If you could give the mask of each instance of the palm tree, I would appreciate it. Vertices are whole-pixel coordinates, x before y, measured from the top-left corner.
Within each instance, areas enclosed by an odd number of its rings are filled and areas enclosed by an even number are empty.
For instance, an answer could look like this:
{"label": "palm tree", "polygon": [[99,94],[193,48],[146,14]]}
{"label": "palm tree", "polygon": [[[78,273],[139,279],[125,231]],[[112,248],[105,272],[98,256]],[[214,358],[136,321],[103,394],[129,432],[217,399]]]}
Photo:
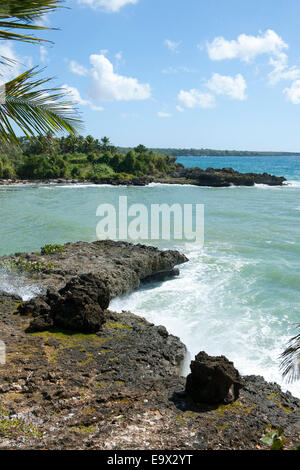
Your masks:
{"label": "palm tree", "polygon": [[[58,88],[47,88],[50,78],[40,78],[38,68],[34,67],[2,85],[0,89],[0,141],[18,143],[14,128],[16,126],[28,137],[49,132],[67,131],[71,134],[76,134],[82,123],[78,118],[76,111],[70,101],[61,101],[65,96],[65,92]],[[42,15],[60,8],[61,0],[0,0],[0,40],[12,40],[39,44],[46,41],[33,34],[27,34],[28,30],[40,30],[53,29],[33,23]],[[9,67],[12,61],[5,57],[0,57],[0,62]],[[20,29],[27,30],[25,34],[19,34]]]}
{"label": "palm tree", "polygon": [[104,149],[104,151],[109,149],[110,141],[111,140],[107,137],[105,135],[102,139],[101,137],[101,145],[103,151]]}
{"label": "palm tree", "polygon": [[[298,335],[292,338],[289,342],[285,351],[282,353],[281,358],[282,360],[280,368],[281,368],[283,377],[286,378],[289,383],[299,380],[300,376],[300,333]],[[300,324],[297,324],[298,328],[300,328]]]}

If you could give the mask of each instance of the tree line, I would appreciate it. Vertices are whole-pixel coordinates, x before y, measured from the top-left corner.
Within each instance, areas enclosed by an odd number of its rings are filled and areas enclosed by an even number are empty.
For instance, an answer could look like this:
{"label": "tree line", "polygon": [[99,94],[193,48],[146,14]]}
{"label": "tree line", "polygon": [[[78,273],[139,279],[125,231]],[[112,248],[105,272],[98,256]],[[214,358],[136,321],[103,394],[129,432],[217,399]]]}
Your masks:
{"label": "tree line", "polygon": [[[246,156],[244,157],[251,156],[300,156],[300,152],[283,152],[261,151],[251,151],[229,150],[220,150],[201,148],[202,149],[186,148],[151,148],[152,151],[165,155],[178,157],[181,156]],[[117,148],[122,152],[127,152],[130,148],[122,147]]]}
{"label": "tree line", "polygon": [[72,178],[93,180],[105,178],[122,178],[126,179],[138,176],[166,175],[175,170],[176,166],[176,157],[170,157],[148,150],[145,146],[140,145],[124,153],[120,152],[111,142],[109,138],[95,139],[90,135],[86,137],[70,135],[59,138],[49,132],[45,135],[40,135],[32,138],[22,137],[18,138],[18,146],[4,143],[0,144],[0,178],[7,179],[52,179],[63,178],[68,179]]}

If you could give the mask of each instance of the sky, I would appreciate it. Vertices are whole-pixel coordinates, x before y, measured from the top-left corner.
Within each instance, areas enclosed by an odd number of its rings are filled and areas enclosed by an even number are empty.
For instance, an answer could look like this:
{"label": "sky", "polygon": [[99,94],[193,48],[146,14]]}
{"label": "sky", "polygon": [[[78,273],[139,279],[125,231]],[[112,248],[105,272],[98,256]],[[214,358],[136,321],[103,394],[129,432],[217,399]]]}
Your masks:
{"label": "sky", "polygon": [[54,44],[41,46],[0,42],[0,54],[19,60],[18,71],[38,64],[48,68],[42,73],[55,77],[53,84],[65,88],[69,98],[77,103],[84,122],[84,135],[92,134],[96,139],[107,135],[116,146],[131,146],[197,148],[285,151],[300,151],[300,37],[299,30],[300,0],[67,0],[64,8],[41,19],[42,24],[60,29],[42,34]]}

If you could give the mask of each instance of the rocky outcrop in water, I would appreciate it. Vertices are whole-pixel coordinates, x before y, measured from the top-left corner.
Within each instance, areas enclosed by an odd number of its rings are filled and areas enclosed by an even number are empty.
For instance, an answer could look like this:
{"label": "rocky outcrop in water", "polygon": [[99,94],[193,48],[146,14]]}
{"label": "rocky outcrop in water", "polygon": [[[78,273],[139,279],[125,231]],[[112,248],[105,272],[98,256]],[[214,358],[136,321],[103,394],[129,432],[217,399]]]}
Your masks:
{"label": "rocky outcrop in water", "polygon": [[208,356],[205,352],[200,352],[191,363],[191,374],[187,376],[186,388],[186,392],[196,403],[215,404],[231,404],[239,398],[239,391],[243,386],[243,382],[238,371],[234,367],[233,363],[223,356],[217,357]]}
{"label": "rocky outcrop in water", "polygon": [[183,178],[193,182],[199,186],[226,187],[233,185],[238,186],[254,186],[255,183],[260,184],[272,185],[277,185],[281,186],[287,180],[283,177],[279,177],[265,173],[261,174],[253,173],[241,173],[231,168],[216,169],[212,168],[208,168],[204,170],[200,168],[190,168],[178,167],[172,176],[174,178]]}
{"label": "rocky outcrop in water", "polygon": [[19,253],[15,255],[0,257],[0,265],[21,268],[24,275],[27,274],[28,282],[39,286],[45,291],[50,287],[57,289],[64,287],[68,281],[77,276],[89,273],[99,276],[109,286],[109,294],[111,299],[124,294],[138,288],[143,280],[161,280],[165,277],[177,276],[179,271],[173,268],[188,261],[187,257],[183,254],[173,250],[161,251],[155,247],[138,244],[134,245],[126,242],[108,241],[66,243],[57,253],[48,254],[34,253]]}
{"label": "rocky outcrop in water", "polygon": [[160,282],[179,275],[179,269],[173,266],[186,262],[188,258],[176,251],[160,251],[155,248],[143,245],[134,245],[123,242],[104,241],[91,243],[80,242],[67,244],[56,253],[47,255],[43,249],[41,254],[28,254],[10,258],[17,265],[21,264],[17,260],[22,258],[22,267],[31,266],[35,263],[47,267],[35,276],[35,282],[43,286],[48,285],[52,286],[47,293],[21,305],[19,309],[20,314],[35,316],[30,326],[30,331],[42,331],[54,327],[60,327],[82,332],[98,332],[105,320],[104,312],[108,307],[111,299],[139,287],[140,283],[153,281]]}

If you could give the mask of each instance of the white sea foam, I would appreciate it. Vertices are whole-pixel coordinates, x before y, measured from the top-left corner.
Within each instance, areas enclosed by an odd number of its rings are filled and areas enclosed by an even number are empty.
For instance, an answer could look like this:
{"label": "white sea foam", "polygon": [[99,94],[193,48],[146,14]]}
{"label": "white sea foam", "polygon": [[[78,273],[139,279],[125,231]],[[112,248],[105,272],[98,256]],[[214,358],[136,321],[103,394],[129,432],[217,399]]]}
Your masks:
{"label": "white sea foam", "polygon": [[[198,353],[203,350],[212,355],[225,355],[231,360],[243,375],[262,375],[266,380],[278,382],[285,390],[289,390],[296,396],[300,396],[300,384],[288,385],[283,382],[279,369],[279,357],[291,336],[287,329],[289,319],[274,315],[274,311],[266,307],[260,299],[265,294],[262,287],[259,291],[255,277],[251,275],[244,276],[243,271],[251,269],[255,272],[258,261],[242,259],[229,251],[225,256],[223,251],[223,258],[216,258],[212,253],[195,251],[187,253],[190,262],[181,267],[181,273],[179,277],[163,283],[154,283],[126,296],[111,301],[110,309],[118,311],[129,310],[156,324],[166,326],[169,332],[179,337],[186,346],[192,358]],[[259,300],[252,305],[248,301],[253,297]],[[281,330],[286,334],[277,334]],[[188,374],[188,367],[184,372]]]}
{"label": "white sea foam", "polygon": [[286,187],[300,188],[300,181],[292,180],[291,181],[287,181]]}
{"label": "white sea foam", "polygon": [[0,270],[0,291],[20,296],[24,300],[22,301],[27,301],[41,294],[42,290],[40,286],[33,284],[28,285],[25,281],[24,276],[14,274],[4,270]]}
{"label": "white sea foam", "polygon": [[173,183],[175,184],[169,183],[163,183],[151,182],[153,183],[149,183],[146,187],[150,188],[153,187],[180,187],[184,186],[191,187],[198,187],[197,185],[189,184],[185,184]]}
{"label": "white sea foam", "polygon": [[97,184],[87,183],[88,184],[80,183],[71,183],[67,184],[61,184],[43,185],[39,187],[42,189],[55,189],[59,188],[64,189],[81,189],[94,188],[99,187],[97,188],[106,187],[115,187],[117,186],[106,184],[100,184],[102,185]]}

